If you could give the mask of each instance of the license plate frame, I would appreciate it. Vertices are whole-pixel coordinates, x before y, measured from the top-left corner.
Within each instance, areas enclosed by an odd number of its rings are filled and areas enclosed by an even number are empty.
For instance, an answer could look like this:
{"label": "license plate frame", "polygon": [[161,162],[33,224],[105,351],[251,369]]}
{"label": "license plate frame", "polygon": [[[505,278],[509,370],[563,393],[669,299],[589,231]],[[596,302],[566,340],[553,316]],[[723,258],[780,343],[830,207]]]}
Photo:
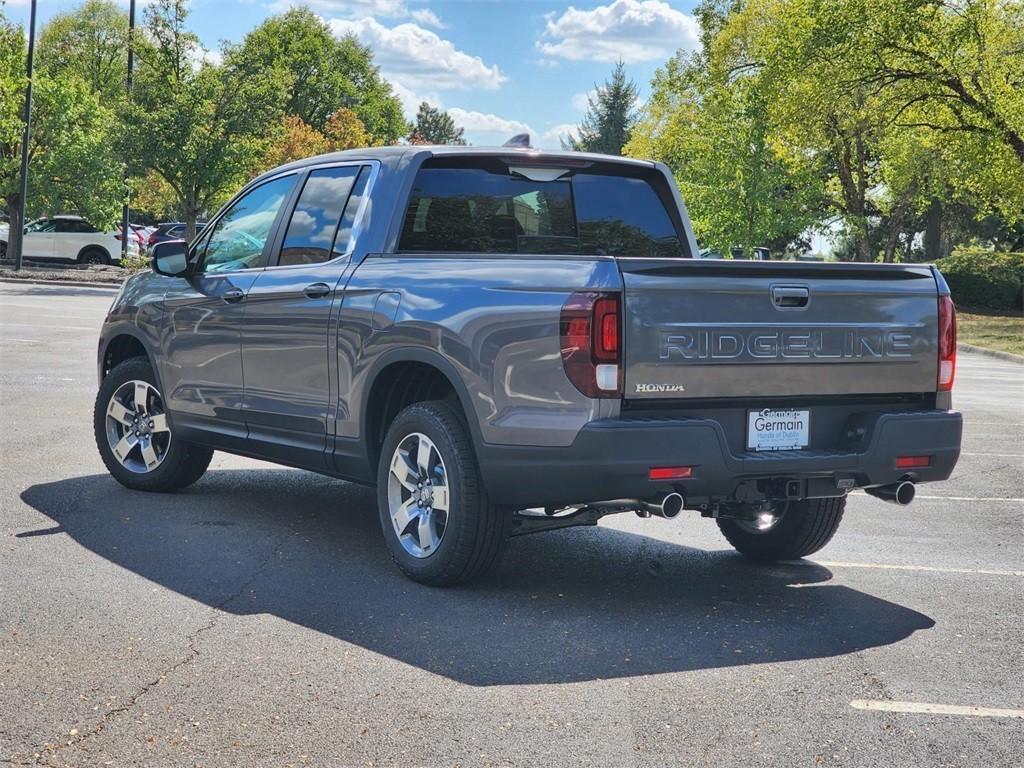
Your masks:
{"label": "license plate frame", "polygon": [[747,410],[746,439],[747,450],[761,452],[771,451],[802,450],[809,446],[810,423],[811,413],[810,409],[800,408],[765,408]]}

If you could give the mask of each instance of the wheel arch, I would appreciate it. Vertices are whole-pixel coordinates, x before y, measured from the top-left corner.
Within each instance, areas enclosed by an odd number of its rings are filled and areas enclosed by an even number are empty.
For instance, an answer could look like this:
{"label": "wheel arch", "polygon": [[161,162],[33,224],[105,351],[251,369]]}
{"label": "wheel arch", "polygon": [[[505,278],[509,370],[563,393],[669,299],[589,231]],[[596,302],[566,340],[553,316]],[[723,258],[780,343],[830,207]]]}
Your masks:
{"label": "wheel arch", "polygon": [[155,359],[148,345],[140,333],[133,328],[123,326],[112,330],[102,338],[98,356],[98,377],[101,382],[115,366],[128,359],[135,357],[145,357],[153,370],[162,393],[162,385]]}
{"label": "wheel arch", "polygon": [[361,402],[360,419],[360,434],[365,443],[371,467],[376,466],[381,445],[389,424],[401,409],[415,402],[437,399],[450,400],[458,407],[468,428],[476,453],[482,439],[469,392],[456,366],[435,351],[417,348],[404,348],[391,351],[377,359],[367,377]]}

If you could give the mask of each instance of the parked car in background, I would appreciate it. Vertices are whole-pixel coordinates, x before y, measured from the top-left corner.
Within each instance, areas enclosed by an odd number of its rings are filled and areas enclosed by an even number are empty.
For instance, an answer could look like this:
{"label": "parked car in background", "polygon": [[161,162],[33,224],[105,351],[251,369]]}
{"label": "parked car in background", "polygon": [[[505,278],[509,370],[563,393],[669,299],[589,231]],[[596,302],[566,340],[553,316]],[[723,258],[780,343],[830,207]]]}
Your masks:
{"label": "parked car in background", "polygon": [[[104,264],[119,263],[121,256],[121,227],[107,231],[100,231],[82,217],[73,215],[61,215],[39,218],[26,225],[23,243],[23,256],[27,258],[57,259],[75,261],[82,264]],[[4,231],[0,233],[0,259],[6,255],[9,232]],[[128,242],[128,253],[133,256],[139,252],[138,238],[131,236]]]}
{"label": "parked car in background", "polygon": [[[141,227],[133,224],[129,224],[130,236],[130,242],[134,242],[140,250],[145,249],[148,240],[143,235],[141,231]],[[119,224],[117,226],[118,232],[123,232],[123,225]]]}
{"label": "parked car in background", "polygon": [[[184,239],[187,225],[183,222],[165,222],[158,225],[155,231],[150,234],[148,238],[148,244],[151,249],[156,243],[172,240]],[[206,225],[206,222],[196,222],[196,233],[200,232]]]}

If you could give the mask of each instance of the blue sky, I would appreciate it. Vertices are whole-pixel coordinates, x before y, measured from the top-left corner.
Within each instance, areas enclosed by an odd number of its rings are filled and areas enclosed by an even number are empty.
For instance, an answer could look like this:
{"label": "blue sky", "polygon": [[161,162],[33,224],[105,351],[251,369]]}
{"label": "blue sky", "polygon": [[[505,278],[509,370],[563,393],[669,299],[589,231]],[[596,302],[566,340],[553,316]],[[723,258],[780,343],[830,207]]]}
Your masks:
{"label": "blue sky", "polygon": [[[296,4],[307,5],[328,22],[337,34],[352,32],[372,48],[381,71],[394,86],[410,117],[419,101],[424,99],[449,111],[474,145],[497,144],[519,131],[530,130],[535,146],[558,147],[558,137],[581,119],[586,108],[586,93],[607,77],[615,61],[621,57],[645,97],[655,69],[679,48],[691,50],[697,45],[697,27],[690,14],[696,0],[610,0],[563,2],[540,0],[358,0],[192,0],[189,24],[210,51],[218,51],[222,40],[238,41],[263,19]],[[60,0],[39,2],[39,23],[77,4]],[[28,24],[28,0],[8,0],[4,12],[13,20]]]}

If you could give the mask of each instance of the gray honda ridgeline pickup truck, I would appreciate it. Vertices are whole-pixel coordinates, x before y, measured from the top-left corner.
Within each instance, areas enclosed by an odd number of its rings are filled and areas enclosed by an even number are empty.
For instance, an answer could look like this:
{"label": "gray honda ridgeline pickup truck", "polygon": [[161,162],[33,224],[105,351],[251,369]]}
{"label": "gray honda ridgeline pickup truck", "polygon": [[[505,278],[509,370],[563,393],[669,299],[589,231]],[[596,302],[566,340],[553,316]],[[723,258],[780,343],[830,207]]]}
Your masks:
{"label": "gray honda ridgeline pickup truck", "polygon": [[270,171],[245,186],[189,245],[171,241],[154,247],[152,269],[128,278],[108,313],[98,346],[99,386],[94,422],[97,445],[110,474],[130,489],[174,492],[200,479],[217,449],[376,486],[383,538],[398,565],[410,578],[437,586],[466,582],[494,563],[509,536],[585,524],[619,511],[672,519],[685,509],[713,519],[734,548],[762,560],[794,559],[822,549],[840,524],[847,494],[856,487],[901,505],[912,501],[916,484],[948,479],[960,453],[962,419],[950,406],[956,351],[954,310],[945,281],[933,266],[699,259],[688,216],[668,168],[651,162],[579,153],[411,146],[349,151],[302,160]]}

